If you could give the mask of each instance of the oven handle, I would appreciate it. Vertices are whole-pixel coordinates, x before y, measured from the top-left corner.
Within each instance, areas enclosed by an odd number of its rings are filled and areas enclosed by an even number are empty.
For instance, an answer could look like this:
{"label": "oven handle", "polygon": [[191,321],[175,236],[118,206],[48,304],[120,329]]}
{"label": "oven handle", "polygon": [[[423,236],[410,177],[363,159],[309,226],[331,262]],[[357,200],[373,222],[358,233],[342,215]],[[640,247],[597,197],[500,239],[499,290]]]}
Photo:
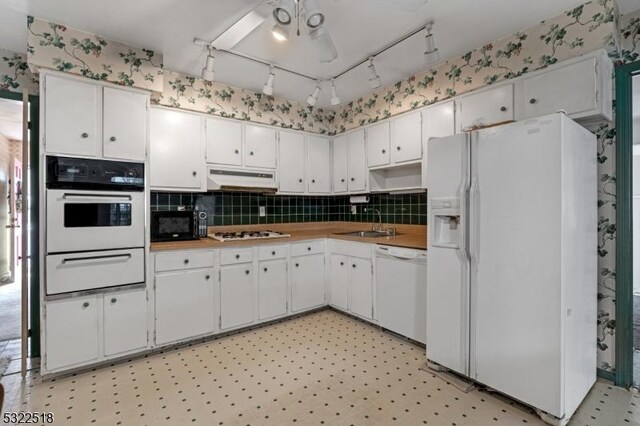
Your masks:
{"label": "oven handle", "polygon": [[100,198],[106,198],[117,199],[121,198],[129,200],[132,200],[132,197],[129,195],[123,195],[101,194],[79,193],[64,193],[62,197],[63,199],[77,197]]}
{"label": "oven handle", "polygon": [[103,259],[122,258],[122,257],[126,258],[130,258],[133,256],[130,254],[119,254],[115,255],[105,255],[101,256],[85,257],[72,258],[68,259],[64,259],[60,262],[63,264],[69,263],[71,262],[82,261],[99,260]]}

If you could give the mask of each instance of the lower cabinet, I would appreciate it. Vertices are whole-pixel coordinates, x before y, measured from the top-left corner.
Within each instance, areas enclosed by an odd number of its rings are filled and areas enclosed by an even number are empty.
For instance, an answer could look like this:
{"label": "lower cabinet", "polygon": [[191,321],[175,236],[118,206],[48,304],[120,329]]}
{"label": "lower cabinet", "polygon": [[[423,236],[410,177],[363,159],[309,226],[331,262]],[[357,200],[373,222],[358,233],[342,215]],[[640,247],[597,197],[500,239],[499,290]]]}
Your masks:
{"label": "lower cabinet", "polygon": [[350,258],[350,275],[349,280],[350,286],[349,309],[351,312],[362,317],[372,319],[373,317],[373,297],[372,262],[368,260],[356,258]]}
{"label": "lower cabinet", "polygon": [[287,259],[280,259],[278,260],[260,262],[259,267],[258,292],[259,302],[259,320],[266,320],[286,315],[288,310],[287,301]]}
{"label": "lower cabinet", "polygon": [[155,278],[155,344],[163,344],[214,332],[214,282],[212,270],[201,270],[179,271],[173,273],[157,274]]}
{"label": "lower cabinet", "polygon": [[254,289],[254,280],[253,265],[249,263],[236,265],[220,267],[220,329],[224,330],[238,327],[252,323],[254,319],[253,299]]}
{"label": "lower cabinet", "polygon": [[112,356],[146,348],[148,342],[147,311],[146,288],[141,288],[114,293],[106,293],[103,298],[104,332],[104,356]]}
{"label": "lower cabinet", "polygon": [[371,258],[371,247],[367,244],[355,243],[340,241],[331,241],[331,263],[330,304],[337,308],[370,320],[374,320],[373,299],[373,264]]}
{"label": "lower cabinet", "polygon": [[292,267],[291,278],[291,308],[292,312],[299,312],[321,306],[325,304],[325,258],[324,253],[304,256],[296,256],[291,258]]}
{"label": "lower cabinet", "polygon": [[330,303],[331,305],[343,310],[348,310],[349,270],[350,264],[347,256],[333,254],[331,257],[331,268],[330,291]]}

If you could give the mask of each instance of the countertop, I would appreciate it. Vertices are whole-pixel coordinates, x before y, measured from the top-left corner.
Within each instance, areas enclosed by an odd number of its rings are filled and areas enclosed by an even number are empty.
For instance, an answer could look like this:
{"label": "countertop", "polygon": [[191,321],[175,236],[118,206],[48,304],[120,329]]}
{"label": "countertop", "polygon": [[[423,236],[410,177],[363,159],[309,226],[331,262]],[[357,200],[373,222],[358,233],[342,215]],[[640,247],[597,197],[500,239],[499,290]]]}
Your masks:
{"label": "countertop", "polygon": [[267,230],[283,232],[292,235],[287,238],[261,239],[242,241],[234,241],[222,242],[209,238],[187,241],[155,242],[151,244],[150,251],[203,249],[214,249],[230,247],[263,245],[284,243],[314,239],[327,238],[374,244],[404,247],[418,249],[426,249],[427,243],[427,227],[422,225],[389,225],[397,229],[397,235],[388,237],[360,237],[341,235],[346,232],[369,230],[373,227],[371,223],[350,222],[313,222],[311,223],[272,224],[209,227],[209,233],[225,231],[229,232],[245,230]]}

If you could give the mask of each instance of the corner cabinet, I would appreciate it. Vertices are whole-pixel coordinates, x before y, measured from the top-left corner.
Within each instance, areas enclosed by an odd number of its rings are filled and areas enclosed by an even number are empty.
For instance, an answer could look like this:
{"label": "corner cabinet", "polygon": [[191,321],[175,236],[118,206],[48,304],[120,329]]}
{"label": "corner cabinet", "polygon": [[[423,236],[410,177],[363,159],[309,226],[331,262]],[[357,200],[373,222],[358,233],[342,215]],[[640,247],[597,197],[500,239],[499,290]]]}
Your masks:
{"label": "corner cabinet", "polygon": [[152,190],[179,191],[206,191],[203,119],[200,115],[162,108],[151,108],[150,117],[150,185]]}

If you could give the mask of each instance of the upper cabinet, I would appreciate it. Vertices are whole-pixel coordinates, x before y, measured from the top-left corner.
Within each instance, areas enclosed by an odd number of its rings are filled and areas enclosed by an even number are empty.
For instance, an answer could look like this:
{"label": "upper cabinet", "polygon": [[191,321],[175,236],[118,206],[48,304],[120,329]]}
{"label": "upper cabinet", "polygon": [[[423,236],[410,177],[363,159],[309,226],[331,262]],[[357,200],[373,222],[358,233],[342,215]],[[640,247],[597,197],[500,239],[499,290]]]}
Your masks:
{"label": "upper cabinet", "polygon": [[305,183],[305,135],[298,132],[284,131],[280,131],[280,135],[278,155],[279,159],[278,171],[279,181],[279,191],[285,193],[304,193],[306,188]]}
{"label": "upper cabinet", "polygon": [[364,130],[360,129],[347,134],[348,158],[348,186],[349,192],[366,192],[367,188],[366,158],[365,137]]}
{"label": "upper cabinet", "polygon": [[202,117],[195,114],[161,108],[152,108],[150,115],[150,188],[170,191],[174,190],[205,191],[205,182],[204,178],[205,162],[203,127]]}
{"label": "upper cabinet", "polygon": [[277,164],[276,158],[277,154],[277,140],[276,129],[272,127],[262,126],[249,124],[245,124],[245,165],[249,167],[275,169]]}
{"label": "upper cabinet", "polygon": [[147,136],[147,116],[149,97],[146,93],[101,85],[89,80],[84,81],[78,78],[54,75],[45,73],[43,86],[44,104],[44,128],[43,141],[47,153],[111,158],[127,160],[144,161],[146,156]]}
{"label": "upper cabinet", "polygon": [[276,129],[271,127],[242,123],[238,121],[228,119],[206,118],[206,151],[207,163],[236,167],[244,166],[252,168],[271,169],[276,169]]}
{"label": "upper cabinet", "polygon": [[390,151],[391,163],[398,163],[422,159],[422,138],[421,115],[420,110],[402,115],[396,118],[390,120]]}
{"label": "upper cabinet", "polygon": [[331,145],[329,139],[321,136],[313,135],[308,135],[307,140],[307,155],[308,185],[308,192],[315,194],[331,194]]}
{"label": "upper cabinet", "polygon": [[454,101],[447,101],[430,106],[422,111],[422,126],[423,148],[422,175],[422,187],[427,189],[426,175],[427,177],[427,145],[430,138],[439,137],[443,137],[455,134],[455,112]]}
{"label": "upper cabinet", "polygon": [[458,131],[460,132],[480,127],[511,121],[514,119],[514,101],[513,84],[507,84],[489,90],[485,90],[462,97],[456,101]]}
{"label": "upper cabinet", "polygon": [[382,121],[384,122],[374,124],[366,128],[366,140],[367,166],[372,167],[383,166],[389,164],[390,158],[389,150],[390,146],[390,126],[389,121]]}
{"label": "upper cabinet", "polygon": [[332,159],[333,171],[333,193],[344,193],[348,192],[348,155],[347,136],[345,135],[335,136],[332,143],[333,147]]}

